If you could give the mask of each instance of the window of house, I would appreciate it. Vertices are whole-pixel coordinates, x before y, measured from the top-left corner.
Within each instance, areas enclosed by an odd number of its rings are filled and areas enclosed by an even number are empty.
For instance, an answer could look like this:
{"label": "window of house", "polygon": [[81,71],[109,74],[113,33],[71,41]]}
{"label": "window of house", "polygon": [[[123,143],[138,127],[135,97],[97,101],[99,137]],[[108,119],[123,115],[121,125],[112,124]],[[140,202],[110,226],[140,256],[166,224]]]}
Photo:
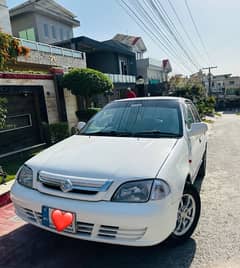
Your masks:
{"label": "window of house", "polygon": [[23,39],[34,41],[36,41],[35,32],[34,28],[30,28],[19,32],[19,37]]}
{"label": "window of house", "polygon": [[49,32],[48,25],[46,24],[42,25],[44,26],[44,33],[45,37],[49,37]]}
{"label": "window of house", "polygon": [[226,95],[235,95],[235,90],[233,89],[227,89],[226,91]]}
{"label": "window of house", "polygon": [[56,38],[56,34],[55,27],[52,25],[51,29],[52,27],[52,36],[55,40]]}
{"label": "window of house", "polygon": [[122,58],[121,57],[119,61],[120,67],[120,74],[124,75],[128,75],[128,70],[127,59]]}
{"label": "window of house", "polygon": [[60,28],[60,39],[63,40],[64,40],[64,37],[63,30],[64,29]]}
{"label": "window of house", "polygon": [[231,85],[234,85],[235,83],[235,81],[229,81],[230,86]]}
{"label": "window of house", "polygon": [[67,39],[70,39],[71,38],[70,31],[67,30],[66,33]]}

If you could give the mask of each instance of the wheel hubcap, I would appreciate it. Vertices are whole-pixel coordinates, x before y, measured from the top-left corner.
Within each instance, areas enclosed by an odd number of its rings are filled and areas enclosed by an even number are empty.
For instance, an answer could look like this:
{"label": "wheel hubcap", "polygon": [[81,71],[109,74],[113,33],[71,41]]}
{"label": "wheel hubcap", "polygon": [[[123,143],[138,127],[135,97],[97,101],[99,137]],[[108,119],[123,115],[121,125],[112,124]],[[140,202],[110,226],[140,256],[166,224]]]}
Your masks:
{"label": "wheel hubcap", "polygon": [[193,223],[195,217],[196,211],[196,206],[194,198],[189,194],[184,194],[182,197],[179,207],[178,211],[176,228],[175,229],[174,234],[178,236],[181,236],[185,234],[191,227]]}

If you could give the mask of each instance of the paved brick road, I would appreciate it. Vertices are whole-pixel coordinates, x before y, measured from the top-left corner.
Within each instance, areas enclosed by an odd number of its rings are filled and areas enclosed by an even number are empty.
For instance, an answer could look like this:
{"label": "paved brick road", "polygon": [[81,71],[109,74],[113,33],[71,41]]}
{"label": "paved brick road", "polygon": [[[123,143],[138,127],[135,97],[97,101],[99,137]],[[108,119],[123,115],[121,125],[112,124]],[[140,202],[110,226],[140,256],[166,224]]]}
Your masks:
{"label": "paved brick road", "polygon": [[[24,223],[20,218],[18,218],[15,214],[14,209],[12,203],[10,204],[5,206],[1,208],[0,209],[0,237],[10,233],[25,224]],[[0,251],[0,255],[1,257],[1,253]],[[0,247],[1,249],[1,245]]]}
{"label": "paved brick road", "polygon": [[149,248],[133,248],[100,244],[67,238],[44,231],[29,225],[17,226],[23,224],[15,219],[10,205],[4,208],[5,212],[0,211],[0,267],[9,268],[13,267],[26,268],[30,267],[43,268],[54,267],[109,268],[131,267],[166,268],[190,267],[195,268],[203,267],[210,268],[240,268],[240,177],[239,173],[240,167],[240,116],[226,114],[215,123],[210,135],[209,144],[208,174],[203,183],[198,182],[198,186],[201,190],[202,206],[202,213],[199,225],[192,239],[177,247],[170,247],[166,245],[162,245]]}

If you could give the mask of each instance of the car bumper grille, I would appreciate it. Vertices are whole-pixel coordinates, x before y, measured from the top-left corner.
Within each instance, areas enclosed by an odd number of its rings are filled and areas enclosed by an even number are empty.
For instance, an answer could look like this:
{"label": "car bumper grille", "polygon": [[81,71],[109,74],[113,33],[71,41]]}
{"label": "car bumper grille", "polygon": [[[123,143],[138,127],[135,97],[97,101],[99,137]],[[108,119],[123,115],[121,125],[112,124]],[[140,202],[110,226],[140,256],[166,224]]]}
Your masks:
{"label": "car bumper grille", "polygon": [[98,236],[101,237],[109,239],[131,240],[137,240],[142,238],[146,231],[146,228],[140,229],[129,229],[112,226],[101,225],[98,232]]}
{"label": "car bumper grille", "polygon": [[[93,238],[96,237],[100,238],[104,240],[115,240],[130,241],[134,241],[138,240],[142,238],[146,232],[147,228],[135,229],[121,228],[123,227],[116,226],[100,225],[87,222],[82,222],[76,221],[76,232],[74,233],[71,227],[66,228],[62,233],[70,233],[79,238],[83,237],[89,237]],[[22,218],[28,222],[44,227],[42,224],[42,213],[33,211],[29,209],[20,207],[15,205],[17,214]],[[49,229],[55,230],[55,227],[50,223]]]}

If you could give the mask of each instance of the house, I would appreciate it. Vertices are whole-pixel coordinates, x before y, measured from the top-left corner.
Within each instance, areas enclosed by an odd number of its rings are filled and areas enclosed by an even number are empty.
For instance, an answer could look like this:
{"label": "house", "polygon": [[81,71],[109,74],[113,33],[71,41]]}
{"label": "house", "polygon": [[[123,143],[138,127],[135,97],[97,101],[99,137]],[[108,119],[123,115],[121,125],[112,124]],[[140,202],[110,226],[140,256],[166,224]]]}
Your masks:
{"label": "house", "polygon": [[[232,74],[224,74],[216,75],[210,74],[211,76],[211,95],[215,97],[217,104],[217,108],[222,109],[227,108],[240,107],[240,77],[238,76],[232,76]],[[205,85],[209,92],[209,85],[208,76],[206,76],[205,83]]]}
{"label": "house", "polygon": [[161,61],[150,58],[146,58],[137,61],[137,71],[138,77],[143,78],[145,86],[145,90],[149,95],[153,96],[157,96],[166,94],[168,90],[168,75],[172,70],[169,60],[165,60]]}
{"label": "house", "polygon": [[7,4],[6,6],[6,1],[4,0],[0,0],[0,28],[3,32],[11,34],[12,32],[11,27],[9,14]]}
{"label": "house", "polygon": [[[236,107],[240,108],[240,77],[238,76],[232,76],[232,74],[226,73],[227,74],[214,75],[211,73],[206,75],[201,71],[199,72],[194,74],[190,76],[190,80],[195,81],[202,82],[206,89],[206,95],[210,95],[211,94],[216,100],[216,108],[219,109],[232,108]],[[210,86],[209,83],[209,74],[210,76]]]}
{"label": "house", "polygon": [[[78,110],[78,106],[76,96],[71,94],[69,90],[62,88],[60,81],[64,72],[71,68],[86,68],[86,57],[84,52],[55,46],[46,44],[57,40],[53,38],[40,39],[43,43],[36,42],[41,36],[45,27],[41,22],[58,25],[58,30],[62,28],[69,31],[70,35],[65,34],[63,39],[67,38],[72,35],[72,27],[80,24],[74,19],[74,15],[53,1],[31,0],[11,10],[11,18],[13,26],[13,33],[17,36],[23,37],[26,39],[20,39],[20,44],[31,49],[29,57],[22,56],[17,58],[17,63],[8,63],[8,71],[0,72],[0,98],[5,98],[7,101],[7,127],[0,129],[0,158],[37,147],[46,144],[47,138],[44,125],[62,122],[67,122],[70,128],[78,122],[75,112]],[[0,10],[1,19],[0,25],[9,25],[9,18],[8,11],[5,5],[5,1],[1,1]],[[20,33],[25,30],[25,34]]]}
{"label": "house", "polygon": [[[112,81],[114,85],[114,95],[110,99],[120,98],[125,96],[126,90],[128,87],[135,88],[136,76],[136,60],[135,53],[126,45],[119,42],[115,40],[109,40],[101,42],[84,36],[79,37],[75,38],[61,42],[56,43],[55,45],[67,48],[83,51],[86,53],[86,57],[87,67],[100,71],[108,76]],[[108,102],[108,97],[98,96],[97,106],[102,106]]]}
{"label": "house", "polygon": [[10,72],[0,72],[0,98],[5,98],[7,101],[7,117],[6,119],[8,127],[4,129],[0,129],[0,158],[26,150],[44,145],[47,140],[46,134],[44,128],[45,123],[50,124],[61,122],[68,122],[69,128],[77,124],[78,119],[75,113],[78,109],[76,96],[71,94],[69,90],[62,88],[60,80],[64,70],[73,67],[86,68],[86,58],[83,52],[46,45],[43,48],[40,43],[25,40],[24,45],[32,48],[29,58],[19,57],[17,63],[8,67],[13,70]]}
{"label": "house", "polygon": [[[217,98],[218,104],[218,106],[222,106],[225,108],[240,108],[240,77],[238,76],[233,76],[230,74],[226,75],[223,76],[225,77],[213,76],[213,82],[212,86],[215,90],[219,90],[218,93],[220,90],[220,94],[215,94]],[[213,91],[212,89],[213,95],[214,93],[214,89]]]}
{"label": "house", "polygon": [[13,35],[13,36],[24,39],[45,43],[49,44],[64,40],[69,39],[73,37],[73,28],[80,26],[80,22],[77,20],[75,15],[71,12],[63,7],[59,4],[52,0],[30,0],[11,9],[10,10],[10,17]]}
{"label": "house", "polygon": [[139,60],[143,58],[143,54],[147,51],[147,49],[141,37],[132,36],[121,34],[116,34],[113,38],[113,40],[117,41],[128,46],[135,54],[136,52],[136,60]]}
{"label": "house", "polygon": [[138,92],[138,96],[144,96],[148,94],[151,95],[163,95],[168,89],[168,85],[167,83],[168,79],[168,75],[172,70],[169,60],[165,60],[161,61],[154,59],[148,58],[144,58],[144,54],[147,50],[147,49],[141,37],[126,35],[122,34],[118,34],[113,37],[113,39],[123,44],[128,46],[136,54],[137,76],[137,85],[136,87]]}

